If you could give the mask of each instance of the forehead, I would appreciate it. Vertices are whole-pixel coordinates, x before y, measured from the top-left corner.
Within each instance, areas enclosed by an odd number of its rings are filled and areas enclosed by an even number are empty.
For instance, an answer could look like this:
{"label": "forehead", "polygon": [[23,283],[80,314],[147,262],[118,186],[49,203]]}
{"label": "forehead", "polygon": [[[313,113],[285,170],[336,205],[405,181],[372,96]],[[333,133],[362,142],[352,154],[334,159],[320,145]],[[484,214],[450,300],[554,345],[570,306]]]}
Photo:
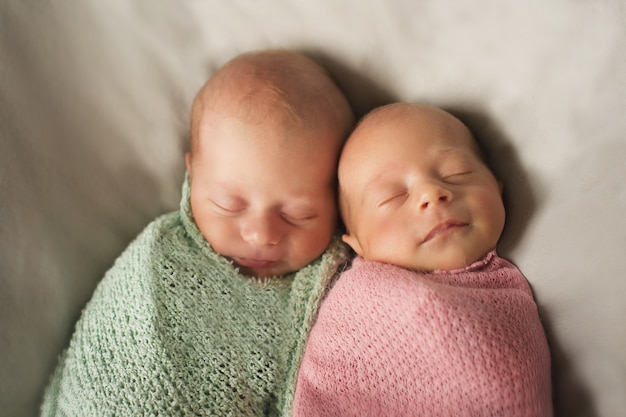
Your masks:
{"label": "forehead", "polygon": [[478,146],[468,128],[461,122],[453,116],[443,111],[435,109],[402,109],[401,111],[387,112],[365,120],[355,131],[347,143],[343,153],[341,162],[342,168],[350,166],[349,172],[357,170],[359,166],[369,165],[368,170],[382,164],[388,159],[395,160],[418,157],[426,157],[450,151],[466,152],[478,157],[480,153]]}
{"label": "forehead", "polygon": [[206,156],[224,157],[230,155],[235,158],[238,154],[251,154],[262,160],[275,158],[287,161],[294,158],[303,158],[311,160],[328,159],[336,166],[341,144],[335,132],[322,125],[308,127],[297,124],[288,123],[281,119],[273,118],[266,118],[262,120],[255,120],[226,113],[213,112],[203,120],[200,128],[199,141],[199,151]]}
{"label": "forehead", "polygon": [[299,181],[325,182],[335,177],[339,147],[334,141],[314,129],[286,129],[281,126],[270,123],[257,124],[241,120],[235,117],[228,116],[219,118],[203,130],[197,154],[197,162],[211,167],[212,176],[233,176],[242,178],[244,170],[250,177],[251,182],[276,181],[286,176],[290,176]]}

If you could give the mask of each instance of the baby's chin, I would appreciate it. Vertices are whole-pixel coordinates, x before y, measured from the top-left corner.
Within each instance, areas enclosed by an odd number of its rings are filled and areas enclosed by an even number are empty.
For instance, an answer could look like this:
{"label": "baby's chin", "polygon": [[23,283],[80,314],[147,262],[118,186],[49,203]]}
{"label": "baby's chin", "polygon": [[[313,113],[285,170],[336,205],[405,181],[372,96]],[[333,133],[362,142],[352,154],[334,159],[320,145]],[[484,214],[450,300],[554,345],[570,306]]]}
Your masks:
{"label": "baby's chin", "polygon": [[489,251],[482,253],[468,252],[461,250],[453,251],[446,251],[442,253],[430,254],[419,260],[414,260],[404,265],[407,268],[422,272],[443,271],[441,270],[449,271],[462,269],[467,267],[484,258]]}
{"label": "baby's chin", "polygon": [[244,275],[261,280],[267,280],[273,278],[280,278],[280,277],[297,271],[300,268],[294,267],[283,261],[279,261],[271,265],[263,266],[244,266],[235,262],[240,272]]}

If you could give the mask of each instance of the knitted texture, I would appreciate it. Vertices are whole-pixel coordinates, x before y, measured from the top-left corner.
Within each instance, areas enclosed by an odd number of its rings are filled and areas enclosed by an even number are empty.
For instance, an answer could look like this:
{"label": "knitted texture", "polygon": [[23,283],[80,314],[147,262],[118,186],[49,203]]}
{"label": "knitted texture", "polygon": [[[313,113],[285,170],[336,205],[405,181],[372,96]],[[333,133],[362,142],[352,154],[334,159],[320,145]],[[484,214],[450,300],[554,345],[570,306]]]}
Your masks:
{"label": "knitted texture", "polygon": [[342,274],[321,305],[318,318],[311,332],[298,376],[293,416],[507,416],[552,416],[549,349],[530,287],[518,269],[492,252],[484,259],[464,269],[421,274],[390,265],[355,259],[351,269]]}
{"label": "knitted texture", "polygon": [[150,224],[116,261],[98,286],[77,324],[71,343],[62,356],[44,397],[41,415],[93,416],[186,415],[241,416],[264,416],[279,415],[282,408],[290,409],[297,371],[306,338],[322,292],[339,264],[346,260],[347,252],[337,237],[319,259],[295,273],[263,282],[240,274],[230,261],[214,252],[203,238],[193,221],[189,205],[189,185],[186,179],[180,211],[160,217]]}

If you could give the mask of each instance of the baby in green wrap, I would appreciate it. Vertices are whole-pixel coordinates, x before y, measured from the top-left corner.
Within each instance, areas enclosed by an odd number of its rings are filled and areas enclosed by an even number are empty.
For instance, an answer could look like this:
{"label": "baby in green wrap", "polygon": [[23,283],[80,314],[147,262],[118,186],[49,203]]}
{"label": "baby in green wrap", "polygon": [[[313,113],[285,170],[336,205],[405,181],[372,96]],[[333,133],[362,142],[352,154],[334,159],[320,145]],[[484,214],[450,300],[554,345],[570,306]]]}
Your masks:
{"label": "baby in green wrap", "polygon": [[264,51],[240,55],[218,70],[202,88],[193,103],[190,152],[185,156],[188,170],[179,210],[157,218],[131,243],[102,280],[82,314],[68,348],[63,353],[43,398],[42,415],[196,415],[243,416],[284,415],[290,410],[297,370],[306,338],[324,288],[348,254],[337,235],[336,171],[339,152],[354,120],[349,104],[324,69],[302,54],[285,51]]}
{"label": "baby in green wrap", "polygon": [[253,55],[246,55],[231,62],[208,81],[196,98],[192,114],[192,148],[186,159],[191,182],[191,209],[199,229],[215,251],[232,260],[245,274],[261,278],[288,273],[300,269],[322,254],[328,245],[337,225],[337,214],[335,198],[336,167],[340,149],[353,121],[352,112],[344,97],[320,68],[302,55],[280,53]]}

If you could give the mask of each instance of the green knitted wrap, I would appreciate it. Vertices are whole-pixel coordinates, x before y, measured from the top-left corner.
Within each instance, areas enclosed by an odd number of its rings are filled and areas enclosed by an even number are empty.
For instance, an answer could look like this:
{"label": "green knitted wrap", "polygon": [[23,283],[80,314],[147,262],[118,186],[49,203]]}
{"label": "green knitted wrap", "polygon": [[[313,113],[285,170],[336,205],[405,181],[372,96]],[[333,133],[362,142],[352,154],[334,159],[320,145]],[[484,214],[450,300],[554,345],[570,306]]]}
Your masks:
{"label": "green knitted wrap", "polygon": [[189,180],[184,184],[180,210],[163,216],[152,222],[129,246],[103,278],[83,312],[69,346],[64,352],[44,396],[42,415],[94,416],[153,415],[273,416],[290,414],[296,376],[306,340],[323,291],[337,269],[347,258],[347,251],[338,238],[334,238],[326,252],[312,263],[295,273],[262,282],[240,274],[230,261],[214,252],[200,233],[193,221],[189,204]]}

